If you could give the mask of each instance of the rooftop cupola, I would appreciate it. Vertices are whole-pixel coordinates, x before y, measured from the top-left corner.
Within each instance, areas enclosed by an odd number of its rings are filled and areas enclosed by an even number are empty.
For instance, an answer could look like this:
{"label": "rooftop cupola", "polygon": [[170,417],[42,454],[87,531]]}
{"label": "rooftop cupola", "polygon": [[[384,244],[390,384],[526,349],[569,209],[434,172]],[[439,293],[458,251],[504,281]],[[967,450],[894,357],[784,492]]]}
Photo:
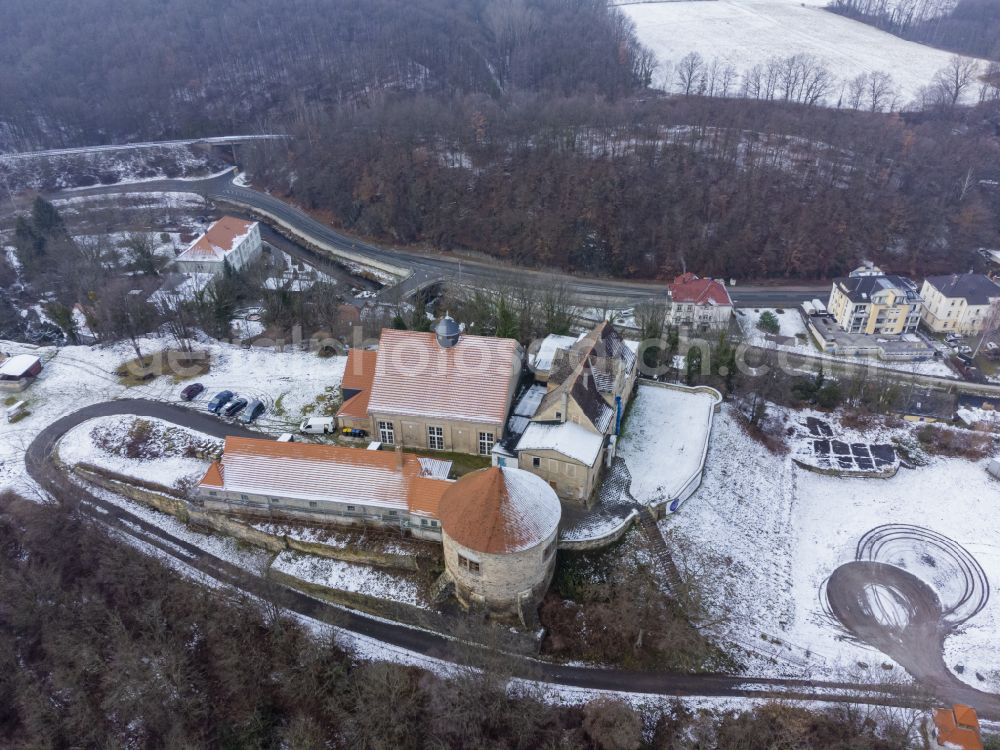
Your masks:
{"label": "rooftop cupola", "polygon": [[447,313],[437,324],[435,328],[435,333],[438,343],[441,347],[446,349],[454,347],[458,343],[461,333],[458,323]]}

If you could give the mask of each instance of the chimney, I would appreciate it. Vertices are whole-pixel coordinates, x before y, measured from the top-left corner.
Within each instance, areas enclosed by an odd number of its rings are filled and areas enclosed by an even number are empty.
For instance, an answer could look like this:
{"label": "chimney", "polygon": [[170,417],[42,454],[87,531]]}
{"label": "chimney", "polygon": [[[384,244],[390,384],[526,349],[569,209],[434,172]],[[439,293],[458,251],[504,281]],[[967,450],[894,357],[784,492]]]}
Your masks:
{"label": "chimney", "polygon": [[396,458],[396,468],[402,470],[404,463],[404,456],[403,451],[401,446],[397,445],[394,449]]}

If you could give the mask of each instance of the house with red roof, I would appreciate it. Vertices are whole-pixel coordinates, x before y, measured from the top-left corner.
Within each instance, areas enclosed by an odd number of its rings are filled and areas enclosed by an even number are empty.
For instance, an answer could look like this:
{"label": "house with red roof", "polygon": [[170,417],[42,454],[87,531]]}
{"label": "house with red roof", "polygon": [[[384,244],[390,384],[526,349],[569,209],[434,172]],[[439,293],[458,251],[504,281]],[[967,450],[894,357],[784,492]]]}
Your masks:
{"label": "house with red roof", "polygon": [[720,281],[708,278],[702,278],[688,272],[676,277],[668,287],[668,307],[667,320],[671,325],[688,327],[695,330],[718,330],[728,326],[733,312],[733,303],[725,285]]}
{"label": "house with red roof", "polygon": [[262,242],[258,223],[229,216],[224,216],[211,225],[205,233],[196,239],[179,255],[175,258],[173,264],[178,272],[192,274],[220,274],[227,262],[233,270],[240,270],[255,258],[261,252]]}
{"label": "house with red roof", "polygon": [[934,739],[937,747],[948,748],[952,750],[983,750],[979,721],[975,710],[968,705],[956,704],[949,708],[943,708],[935,709],[933,713],[934,730]]}

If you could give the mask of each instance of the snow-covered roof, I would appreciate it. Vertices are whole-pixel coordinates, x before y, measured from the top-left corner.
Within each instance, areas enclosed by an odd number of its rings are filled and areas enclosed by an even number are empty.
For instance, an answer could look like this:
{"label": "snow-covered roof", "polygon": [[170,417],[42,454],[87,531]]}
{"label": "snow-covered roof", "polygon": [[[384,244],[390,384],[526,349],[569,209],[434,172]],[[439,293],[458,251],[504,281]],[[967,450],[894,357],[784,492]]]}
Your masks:
{"label": "snow-covered roof", "polygon": [[451,462],[424,458],[392,451],[373,451],[335,446],[249,438],[227,437],[221,462],[212,465],[201,483],[206,488],[220,488],[232,493],[246,493],[310,501],[322,501],[406,511],[437,518],[437,506],[442,494],[452,484],[444,479],[450,470]]}
{"label": "snow-covered roof", "polygon": [[529,424],[517,444],[515,451],[548,450],[557,452],[588,466],[594,465],[600,455],[604,442],[604,435],[596,433],[572,422],[560,423],[546,423],[534,422]]}
{"label": "snow-covered roof", "polygon": [[221,263],[229,254],[239,246],[257,223],[228,216],[224,216],[212,224],[206,232],[195,240],[187,249],[178,256],[176,260],[184,261],[217,262]]}
{"label": "snow-covered roof", "polygon": [[18,378],[22,377],[39,362],[39,358],[33,355],[21,354],[9,358],[0,365],[0,376],[11,378]]}
{"label": "snow-covered roof", "polygon": [[537,351],[529,357],[529,365],[534,370],[544,372],[550,371],[557,351],[561,349],[569,349],[578,341],[578,337],[550,334],[542,340]]}
{"label": "snow-covered roof", "polygon": [[384,329],[381,334],[374,379],[368,409],[371,414],[406,415],[504,425],[513,395],[513,376],[521,367],[520,345],[511,339],[462,335],[454,346],[444,348],[439,345],[434,333]]}
{"label": "snow-covered roof", "polygon": [[445,534],[459,544],[474,551],[489,554],[504,554],[524,551],[542,543],[557,531],[561,515],[561,506],[553,489],[541,478],[524,470],[507,467],[491,467],[467,475],[451,485],[441,497],[439,517]]}

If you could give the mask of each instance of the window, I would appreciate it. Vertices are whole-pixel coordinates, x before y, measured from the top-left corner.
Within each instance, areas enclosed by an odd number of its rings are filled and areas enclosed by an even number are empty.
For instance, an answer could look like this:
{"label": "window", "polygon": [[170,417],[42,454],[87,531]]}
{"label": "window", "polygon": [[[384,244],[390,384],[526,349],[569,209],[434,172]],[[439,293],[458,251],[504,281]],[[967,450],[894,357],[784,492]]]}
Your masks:
{"label": "window", "polygon": [[487,432],[479,432],[479,455],[489,455],[493,449],[494,443],[494,437],[493,433]]}
{"label": "window", "polygon": [[556,411],[558,412],[555,412],[555,416],[556,420],[561,420],[562,418],[562,414],[560,411]]}
{"label": "window", "polygon": [[575,469],[577,468],[573,464],[567,463],[566,466],[566,475],[570,477],[574,477],[576,472]]}
{"label": "window", "polygon": [[380,442],[390,445],[394,444],[394,428],[392,422],[381,421],[378,423]]}
{"label": "window", "polygon": [[430,524],[432,528],[433,527],[438,527],[439,523],[435,520],[431,520]]}
{"label": "window", "polygon": [[472,573],[479,573],[481,569],[479,562],[467,558],[461,554],[458,554],[458,561],[459,567],[467,570]]}
{"label": "window", "polygon": [[443,428],[439,426],[428,426],[428,448],[436,450],[444,450],[443,432]]}
{"label": "window", "polygon": [[541,458],[539,457],[532,457],[532,464],[533,468],[540,468],[541,464]]}
{"label": "window", "polygon": [[470,560],[468,564],[470,572],[475,573],[480,573],[480,562]]}
{"label": "window", "polygon": [[280,502],[281,501],[277,498],[272,498],[274,497],[270,498],[270,502],[273,504],[279,504]]}
{"label": "window", "polygon": [[208,494],[213,497],[217,496],[217,492],[215,491],[209,491],[209,493]]}
{"label": "window", "polygon": [[241,494],[240,497],[242,501],[248,501],[249,497],[245,494]]}
{"label": "window", "polygon": [[421,519],[421,526],[427,527],[426,526],[428,525],[428,520],[426,519]]}
{"label": "window", "polygon": [[390,517],[394,517],[398,515],[398,512],[394,510],[391,510],[387,512]]}
{"label": "window", "polygon": [[316,508],[317,506],[317,502],[313,501],[309,501],[308,506],[311,508]]}
{"label": "window", "polygon": [[350,512],[355,512],[356,510],[356,506],[352,505],[348,505],[347,507],[347,511]]}

